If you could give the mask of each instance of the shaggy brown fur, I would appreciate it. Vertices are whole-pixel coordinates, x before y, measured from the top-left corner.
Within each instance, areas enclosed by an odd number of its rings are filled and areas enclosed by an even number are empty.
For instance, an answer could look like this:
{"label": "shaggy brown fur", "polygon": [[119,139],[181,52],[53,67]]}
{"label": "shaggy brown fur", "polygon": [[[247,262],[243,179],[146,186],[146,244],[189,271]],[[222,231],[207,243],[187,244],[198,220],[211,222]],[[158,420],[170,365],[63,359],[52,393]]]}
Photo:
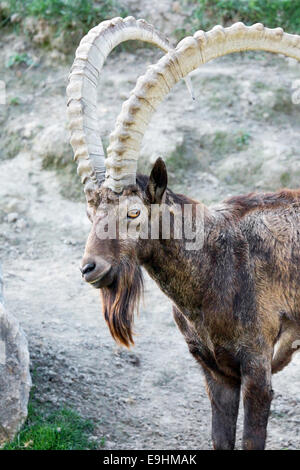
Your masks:
{"label": "shaggy brown fur", "polygon": [[110,286],[101,288],[103,309],[103,313],[111,334],[114,339],[121,344],[127,347],[134,344],[133,337],[133,323],[134,313],[138,310],[139,302],[143,289],[143,279],[141,270],[138,265],[127,260],[123,260],[120,264],[116,278]]}
{"label": "shaggy brown fur", "polygon": [[[244,412],[243,449],[264,449],[267,424],[272,395],[271,374],[280,370],[289,363],[300,339],[300,191],[283,190],[273,194],[253,194],[231,198],[217,206],[208,208],[184,196],[174,194],[166,188],[167,175],[165,166],[160,158],[156,163],[149,178],[139,176],[136,186],[126,189],[124,193],[131,198],[131,204],[135,205],[142,201],[151,212],[152,204],[165,202],[170,211],[171,223],[171,239],[165,239],[160,235],[158,239],[116,240],[99,240],[96,234],[102,215],[107,210],[107,200],[113,198],[117,207],[118,197],[109,190],[100,189],[100,205],[93,219],[93,226],[87,244],[83,265],[87,265],[86,281],[96,282],[96,287],[102,287],[105,315],[113,337],[126,345],[132,343],[132,322],[134,306],[138,300],[142,287],[139,265],[143,266],[163,291],[172,301],[174,318],[187,343],[191,353],[203,369],[212,409],[212,436],[214,449],[234,449],[240,392],[243,396]],[[186,250],[186,238],[176,239],[172,236],[174,225],[173,209],[176,204],[182,206],[187,203],[192,204],[195,212],[197,206],[201,205],[203,216],[204,243],[200,250]],[[111,266],[110,272],[98,282],[98,276],[103,267]],[[88,263],[95,259],[95,267],[92,273]],[[136,223],[128,219],[128,224]]]}

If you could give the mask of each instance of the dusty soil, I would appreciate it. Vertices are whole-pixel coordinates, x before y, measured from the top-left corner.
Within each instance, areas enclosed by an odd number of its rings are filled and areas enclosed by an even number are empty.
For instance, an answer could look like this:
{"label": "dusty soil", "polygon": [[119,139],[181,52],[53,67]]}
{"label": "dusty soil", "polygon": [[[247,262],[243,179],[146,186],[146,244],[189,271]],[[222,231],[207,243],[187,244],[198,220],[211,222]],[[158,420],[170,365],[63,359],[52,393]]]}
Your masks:
{"label": "dusty soil", "polygon": [[[189,354],[187,347],[173,321],[170,302],[147,276],[144,304],[136,321],[136,346],[130,351],[117,347],[111,338],[102,316],[99,293],[84,283],[80,276],[79,265],[89,227],[83,202],[76,200],[62,169],[52,171],[42,168],[42,162],[58,156],[68,162],[72,157],[67,141],[64,92],[70,61],[58,63],[56,58],[26,47],[36,58],[36,66],[29,68],[5,69],[2,65],[13,52],[23,48],[27,39],[13,36],[0,39],[0,69],[7,84],[8,105],[0,107],[2,149],[0,156],[0,257],[5,277],[5,296],[8,307],[19,319],[29,339],[36,400],[56,406],[67,405],[95,422],[97,438],[106,437],[106,449],[210,449],[210,408],[200,369]],[[197,101],[191,102],[184,85],[180,83],[161,107],[145,138],[143,150],[144,163],[161,154],[167,159],[171,175],[171,186],[210,203],[232,194],[261,189],[276,189],[281,186],[299,186],[300,164],[299,154],[300,140],[299,105],[293,105],[291,99],[292,82],[299,76],[299,65],[280,57],[261,54],[247,54],[217,61],[192,74]],[[273,378],[275,396],[272,406],[267,447],[271,449],[300,449],[300,372],[298,355],[287,369]],[[123,52],[110,58],[104,70],[99,105],[103,135],[107,136],[125,98],[145,65],[156,61],[159,56],[155,51],[141,49],[133,53]],[[241,417],[238,432],[240,446]]]}

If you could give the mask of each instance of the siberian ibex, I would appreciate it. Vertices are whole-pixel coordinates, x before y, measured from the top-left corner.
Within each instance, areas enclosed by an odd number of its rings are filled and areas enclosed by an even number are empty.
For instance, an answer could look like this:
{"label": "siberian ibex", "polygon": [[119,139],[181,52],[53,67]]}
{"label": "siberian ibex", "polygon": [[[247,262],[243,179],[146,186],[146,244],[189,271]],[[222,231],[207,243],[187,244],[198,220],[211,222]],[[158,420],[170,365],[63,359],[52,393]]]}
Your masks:
{"label": "siberian ibex", "polygon": [[[88,215],[92,223],[82,263],[82,276],[93,286],[101,289],[104,315],[113,337],[126,346],[133,343],[132,328],[133,316],[142,288],[142,265],[172,301],[175,320],[185,338],[191,353],[202,366],[212,407],[212,441],[215,449],[233,449],[235,445],[236,424],[241,389],[243,394],[244,412],[243,449],[264,449],[267,423],[272,396],[271,374],[280,370],[289,363],[300,336],[300,191],[282,190],[275,193],[252,194],[230,198],[218,206],[208,208],[201,203],[174,193],[167,187],[167,171],[162,158],[157,160],[149,177],[136,174],[137,162],[144,132],[157,106],[178,81],[209,60],[237,51],[260,50],[278,53],[300,60],[300,36],[283,33],[281,28],[269,29],[260,24],[248,27],[239,22],[226,29],[218,25],[207,33],[200,31],[182,40],[175,49],[169,49],[167,41],[148,24],[130,17],[124,20],[120,18],[104,22],[89,32],[78,48],[68,87],[68,102],[72,144],[87,199]],[[168,52],[139,79],[128,100],[124,103],[111,136],[106,158],[99,138],[96,114],[96,87],[103,62],[114,46],[127,39],[142,39],[157,45]],[[187,249],[187,236],[175,237],[176,208],[184,209],[185,204],[192,207],[192,226],[201,233],[202,243],[195,249]],[[142,236],[146,227],[151,232],[151,222],[154,211],[162,219],[163,212],[168,212],[171,226],[170,237],[163,237],[161,225],[157,237]],[[116,221],[115,237],[105,237],[102,230],[108,219]],[[136,235],[123,237],[120,230],[121,225]],[[195,222],[197,212],[201,213],[200,224]]]}

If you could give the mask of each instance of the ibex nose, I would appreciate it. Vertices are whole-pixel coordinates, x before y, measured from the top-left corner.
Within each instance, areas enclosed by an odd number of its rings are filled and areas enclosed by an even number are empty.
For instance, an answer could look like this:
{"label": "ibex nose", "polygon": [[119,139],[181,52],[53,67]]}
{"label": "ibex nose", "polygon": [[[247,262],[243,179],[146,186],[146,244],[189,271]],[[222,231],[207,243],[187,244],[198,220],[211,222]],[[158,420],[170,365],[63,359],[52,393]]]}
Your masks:
{"label": "ibex nose", "polygon": [[80,268],[81,272],[83,276],[86,274],[91,272],[95,269],[96,265],[95,263],[90,263],[86,264],[83,268]]}
{"label": "ibex nose", "polygon": [[112,265],[100,256],[85,256],[82,262],[81,272],[84,279],[95,287],[99,287],[100,283],[104,285],[107,280],[108,282],[108,275],[111,270]]}

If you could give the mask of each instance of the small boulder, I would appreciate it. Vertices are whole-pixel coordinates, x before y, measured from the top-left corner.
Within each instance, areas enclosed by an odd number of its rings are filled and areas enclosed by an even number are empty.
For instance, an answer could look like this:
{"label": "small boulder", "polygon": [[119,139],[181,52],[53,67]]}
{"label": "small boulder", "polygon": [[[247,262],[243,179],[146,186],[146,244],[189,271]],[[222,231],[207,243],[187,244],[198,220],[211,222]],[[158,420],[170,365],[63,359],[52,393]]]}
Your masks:
{"label": "small boulder", "polygon": [[31,380],[29,369],[29,356],[27,340],[16,318],[5,309],[3,304],[2,283],[1,270],[0,272],[0,445],[8,441],[12,440],[23,424],[27,416],[27,410]]}
{"label": "small boulder", "polygon": [[72,161],[72,153],[71,148],[68,142],[68,131],[60,121],[58,123],[50,125],[46,128],[42,130],[36,136],[33,142],[33,153],[44,160],[46,160],[48,164],[52,163],[55,167],[59,163],[64,164],[67,160]]}
{"label": "small boulder", "polygon": [[17,221],[19,216],[17,212],[10,212],[7,216],[7,222],[9,223],[13,223]]}

